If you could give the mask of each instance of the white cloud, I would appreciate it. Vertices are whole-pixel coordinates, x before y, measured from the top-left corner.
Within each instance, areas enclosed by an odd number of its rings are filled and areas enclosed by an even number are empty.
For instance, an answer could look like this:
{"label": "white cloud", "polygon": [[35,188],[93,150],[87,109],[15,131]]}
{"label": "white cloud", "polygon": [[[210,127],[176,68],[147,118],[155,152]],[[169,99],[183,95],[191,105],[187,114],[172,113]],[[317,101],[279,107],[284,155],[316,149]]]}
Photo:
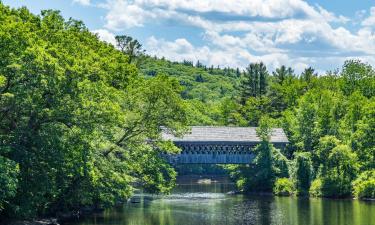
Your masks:
{"label": "white cloud", "polygon": [[[188,60],[196,62],[198,60],[207,65],[218,65],[222,67],[227,67],[225,66],[245,68],[250,62],[263,62],[272,70],[282,65],[292,65],[294,59],[290,59],[287,54],[281,52],[264,54],[259,56],[252,54],[246,49],[240,47],[236,47],[225,49],[212,49],[205,45],[203,46],[195,47],[185,39],[177,39],[173,41],[167,41],[163,39],[157,39],[153,36],[147,40],[145,47],[148,49],[148,54],[159,56],[164,56],[169,59],[176,61]],[[302,59],[298,64],[307,66]]]}
{"label": "white cloud", "polygon": [[105,29],[96,29],[98,30],[93,30],[92,33],[94,33],[98,35],[99,39],[106,42],[111,44],[115,46],[116,44],[115,35],[109,31]]}
{"label": "white cloud", "polygon": [[364,20],[362,21],[362,25],[365,26],[375,26],[375,7],[371,7],[370,14],[370,16]]}
{"label": "white cloud", "polygon": [[[242,67],[253,61],[263,61],[272,68],[282,64],[291,65],[300,70],[308,65],[326,65],[324,58],[335,56],[335,62],[341,61],[349,55],[365,58],[370,58],[374,56],[375,48],[375,32],[370,26],[375,25],[375,7],[372,8],[370,17],[364,19],[357,16],[354,20],[331,12],[318,5],[313,6],[302,0],[166,0],[108,0],[100,6],[108,10],[105,19],[105,28],[114,31],[118,31],[134,27],[146,27],[155,25],[174,24],[178,26],[195,27],[203,33],[202,47],[193,46],[188,40],[189,37],[172,40],[149,38],[145,47],[149,53],[180,61],[184,59],[196,61],[200,60],[208,64],[227,66],[238,66]],[[344,28],[348,23],[355,24],[360,20],[363,26],[355,31]],[[219,20],[207,14],[218,15],[225,19]],[[108,35],[104,33],[99,36]]]}
{"label": "white cloud", "polygon": [[91,4],[90,1],[91,0],[73,0],[73,3],[77,3],[82,5],[87,6]]}

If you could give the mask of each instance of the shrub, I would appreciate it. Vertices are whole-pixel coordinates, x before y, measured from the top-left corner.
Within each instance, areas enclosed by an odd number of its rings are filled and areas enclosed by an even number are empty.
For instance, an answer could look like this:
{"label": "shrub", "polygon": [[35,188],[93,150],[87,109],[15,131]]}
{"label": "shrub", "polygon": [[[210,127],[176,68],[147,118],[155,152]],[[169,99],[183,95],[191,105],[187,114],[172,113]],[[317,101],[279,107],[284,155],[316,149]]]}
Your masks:
{"label": "shrub", "polygon": [[309,192],[310,195],[314,197],[318,197],[322,196],[322,181],[319,179],[315,179],[311,184]]}
{"label": "shrub", "polygon": [[278,178],[275,182],[273,189],[273,191],[275,195],[288,196],[293,194],[294,187],[293,186],[293,182],[287,178]]}
{"label": "shrub", "polygon": [[356,197],[361,199],[366,198],[375,198],[375,169],[372,170],[363,172],[360,175],[353,183],[353,195]]}

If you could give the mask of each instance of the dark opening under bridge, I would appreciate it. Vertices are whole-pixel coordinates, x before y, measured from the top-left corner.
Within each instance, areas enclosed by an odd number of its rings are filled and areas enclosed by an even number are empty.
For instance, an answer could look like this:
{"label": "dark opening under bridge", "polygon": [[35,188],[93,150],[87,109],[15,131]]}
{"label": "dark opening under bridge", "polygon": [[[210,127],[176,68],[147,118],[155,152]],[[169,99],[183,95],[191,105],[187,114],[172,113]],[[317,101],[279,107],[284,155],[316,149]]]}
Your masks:
{"label": "dark opening under bridge", "polygon": [[[190,133],[186,134],[182,137],[176,137],[173,135],[166,132],[163,133],[163,139],[172,141],[182,150],[180,154],[170,154],[164,155],[168,162],[174,164],[248,164],[254,159],[255,155],[252,150],[255,146],[261,142],[260,138],[256,134],[256,127],[226,127],[204,126],[193,126]],[[277,148],[284,148],[288,141],[288,140],[284,132],[281,128],[273,128],[270,137],[270,142]]]}

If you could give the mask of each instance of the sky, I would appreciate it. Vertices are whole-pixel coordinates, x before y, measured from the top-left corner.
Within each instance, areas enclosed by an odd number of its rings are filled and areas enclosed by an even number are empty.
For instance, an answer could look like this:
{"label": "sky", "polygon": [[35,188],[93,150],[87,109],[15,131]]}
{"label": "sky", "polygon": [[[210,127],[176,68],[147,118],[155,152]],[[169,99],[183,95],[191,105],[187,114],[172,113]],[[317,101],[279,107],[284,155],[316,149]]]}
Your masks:
{"label": "sky", "polygon": [[340,69],[345,60],[358,59],[375,66],[375,0],[217,0],[55,0],[51,1],[41,0],[2,0],[4,4],[14,7],[25,6],[38,15],[42,9],[58,9],[65,18],[72,18],[82,20],[90,30],[106,42],[115,43],[115,35],[129,35],[138,40],[149,55],[163,57],[175,61],[189,60],[194,62],[198,60],[206,65],[225,66],[244,68],[250,63],[263,61],[270,71],[282,65],[290,66],[298,73],[310,66],[314,68],[320,73]]}

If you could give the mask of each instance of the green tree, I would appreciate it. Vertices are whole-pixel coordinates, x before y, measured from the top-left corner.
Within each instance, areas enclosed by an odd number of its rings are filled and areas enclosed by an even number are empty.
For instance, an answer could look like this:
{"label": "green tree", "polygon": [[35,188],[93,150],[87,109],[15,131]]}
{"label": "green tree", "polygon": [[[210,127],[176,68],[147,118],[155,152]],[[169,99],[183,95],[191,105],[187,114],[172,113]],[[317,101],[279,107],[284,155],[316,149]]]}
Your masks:
{"label": "green tree", "polygon": [[353,195],[358,198],[362,199],[369,198],[375,198],[375,170],[373,169],[361,173],[355,181],[353,181]]}
{"label": "green tree", "polygon": [[356,154],[352,152],[349,146],[345,145],[339,145],[333,148],[328,157],[327,160],[324,171],[321,176],[322,182],[322,187],[321,191],[323,196],[332,197],[341,197],[350,196],[352,191],[352,182],[355,178],[357,174],[358,170],[358,164]]}
{"label": "green tree", "polygon": [[246,69],[244,73],[244,77],[241,84],[241,101],[243,105],[249,97],[256,97],[261,96],[266,94],[267,89],[267,85],[268,73],[265,65],[261,62],[262,63],[251,63]]}
{"label": "green tree", "polygon": [[371,66],[362,62],[359,60],[349,60],[344,63],[341,74],[343,78],[342,86],[343,94],[350,95],[357,90],[362,92],[363,95],[369,97],[374,96],[374,90],[375,84],[374,82],[375,72]]}
{"label": "green tree", "polygon": [[357,122],[356,125],[357,130],[354,133],[352,139],[352,145],[354,150],[357,154],[361,164],[361,168],[366,170],[375,168],[375,102],[373,97],[369,104],[365,105],[363,109],[363,115],[362,119]]}
{"label": "green tree", "polygon": [[308,83],[309,84],[310,84],[313,78],[317,76],[317,74],[316,74],[314,69],[311,67],[306,68],[302,73],[301,76],[302,80]]}
{"label": "green tree", "polygon": [[3,209],[10,206],[10,202],[11,198],[15,196],[17,191],[18,183],[17,177],[18,175],[19,170],[17,165],[15,162],[8,159],[4,157],[0,156],[0,186],[2,187],[0,190],[0,216]]}
{"label": "green tree", "polygon": [[129,63],[134,62],[135,59],[140,56],[145,52],[142,48],[142,46],[137,40],[132,38],[132,37],[125,35],[119,35],[115,37],[117,46],[120,50],[122,52],[127,55],[128,55]]}
{"label": "green tree", "polygon": [[311,155],[309,152],[299,152],[301,153],[296,153],[294,159],[294,171],[293,178],[295,185],[296,190],[298,195],[305,195],[307,194],[310,187],[311,182],[313,174],[313,170],[312,166]]}
{"label": "green tree", "polygon": [[176,134],[182,133],[187,122],[186,105],[180,96],[182,90],[178,82],[163,75],[148,79],[140,77],[134,65],[128,63],[129,57],[111,46],[102,42],[85,27],[82,22],[71,20],[65,21],[59,13],[51,10],[43,11],[41,16],[35,16],[24,8],[13,10],[0,4],[0,54],[2,58],[0,62],[0,106],[1,113],[0,130],[2,145],[0,149],[0,175],[5,185],[0,200],[4,215],[10,217],[30,217],[41,216],[58,211],[76,210],[84,206],[108,207],[130,196],[135,182],[143,184],[148,190],[156,192],[167,192],[173,187],[175,174],[172,168],[163,160],[159,158],[161,152],[174,152],[178,150],[172,144],[161,140],[161,128]]}
{"label": "green tree", "polygon": [[288,68],[285,66],[283,65],[279,68],[278,68],[272,73],[275,78],[276,78],[276,82],[281,85],[282,85],[284,81],[288,78],[293,76],[294,72],[292,68],[288,67]]}

